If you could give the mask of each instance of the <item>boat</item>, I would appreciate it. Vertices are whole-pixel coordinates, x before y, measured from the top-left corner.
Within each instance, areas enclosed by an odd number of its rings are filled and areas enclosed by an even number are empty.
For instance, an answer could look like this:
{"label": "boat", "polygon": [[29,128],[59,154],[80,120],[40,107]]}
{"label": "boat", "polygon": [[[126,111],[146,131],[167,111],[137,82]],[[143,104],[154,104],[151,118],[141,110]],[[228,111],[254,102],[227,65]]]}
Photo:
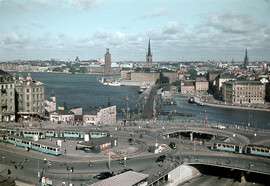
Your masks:
{"label": "boat", "polygon": [[190,103],[195,103],[194,97],[190,97],[188,101]]}
{"label": "boat", "polygon": [[109,82],[108,85],[111,86],[121,86],[121,83],[117,81],[112,81],[114,82]]}
{"label": "boat", "polygon": [[201,102],[198,102],[197,105],[199,106],[203,106],[205,105]]}
{"label": "boat", "polygon": [[145,89],[141,88],[138,90],[139,95],[140,94],[143,93]]}

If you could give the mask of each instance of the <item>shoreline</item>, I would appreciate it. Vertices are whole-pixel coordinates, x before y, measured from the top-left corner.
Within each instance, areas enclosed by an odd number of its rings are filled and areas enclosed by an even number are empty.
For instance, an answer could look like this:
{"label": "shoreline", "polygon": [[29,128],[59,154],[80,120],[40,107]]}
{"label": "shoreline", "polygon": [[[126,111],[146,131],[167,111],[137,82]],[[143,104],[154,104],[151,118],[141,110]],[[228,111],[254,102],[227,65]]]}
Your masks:
{"label": "shoreline", "polygon": [[101,75],[121,75],[121,73],[106,74],[102,73],[76,73],[72,74],[73,73],[59,72],[54,72],[46,71],[42,72],[38,71],[20,71],[6,70],[6,72],[17,73],[48,73],[63,74],[70,74],[70,75],[83,74],[90,75],[88,74],[92,75],[90,74]]}
{"label": "shoreline", "polygon": [[203,102],[202,101],[204,107],[205,106],[217,107],[222,108],[235,109],[250,110],[261,111],[270,112],[270,109],[262,108],[258,108],[246,107],[236,106],[232,106],[220,104],[215,104]]}
{"label": "shoreline", "polygon": [[[202,107],[203,106],[217,107],[220,108],[235,109],[250,110],[259,111],[270,112],[270,109],[264,108],[257,108],[242,106],[234,106],[222,104],[209,103],[200,101],[201,102],[197,102],[195,101],[196,104],[201,103],[203,103]],[[181,98],[186,98],[188,101],[188,96],[186,95],[180,95]]]}

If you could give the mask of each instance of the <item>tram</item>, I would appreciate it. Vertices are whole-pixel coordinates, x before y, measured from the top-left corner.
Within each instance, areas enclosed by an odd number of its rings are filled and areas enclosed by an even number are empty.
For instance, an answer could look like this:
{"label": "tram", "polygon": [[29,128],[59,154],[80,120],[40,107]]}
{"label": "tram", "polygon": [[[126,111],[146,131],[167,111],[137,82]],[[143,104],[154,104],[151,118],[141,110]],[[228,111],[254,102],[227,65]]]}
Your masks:
{"label": "tram", "polygon": [[250,155],[255,155],[259,156],[270,157],[270,148],[265,146],[255,145],[249,144],[251,145],[247,145],[245,148],[245,149],[244,153]]}
{"label": "tram", "polygon": [[98,138],[107,137],[111,137],[111,135],[107,132],[90,132],[90,138]]}
{"label": "tram", "polygon": [[270,157],[270,147],[268,147],[260,145],[254,145],[252,144],[243,146],[238,144],[233,143],[219,142],[215,142],[211,147],[212,150],[224,151],[236,153],[239,153],[247,155],[252,155],[264,157]]}
{"label": "tram", "polygon": [[23,137],[32,138],[35,136],[37,136],[40,138],[52,137],[59,138],[67,138],[84,139],[85,135],[89,135],[90,138],[97,138],[108,137],[112,137],[110,133],[107,131],[84,131],[76,129],[66,129],[62,130],[52,129],[20,129],[16,130],[12,129],[0,129],[0,132],[4,133],[11,136],[13,136],[11,135]]}
{"label": "tram", "polygon": [[243,146],[242,146],[238,144],[233,143],[221,142],[215,142],[211,148],[213,150],[225,151],[229,152],[238,153],[243,153]]}
{"label": "tram", "polygon": [[43,153],[51,154],[56,155],[61,155],[61,148],[60,148],[57,146],[51,144],[47,144],[43,142],[37,142],[30,140],[30,139],[17,136],[7,136],[6,138],[7,142],[15,145],[16,146],[25,147],[27,149],[31,149],[42,152]]}
{"label": "tram", "polygon": [[35,136],[37,136],[41,138],[45,138],[44,132],[42,130],[28,129],[24,129],[19,131],[19,136],[31,138]]}

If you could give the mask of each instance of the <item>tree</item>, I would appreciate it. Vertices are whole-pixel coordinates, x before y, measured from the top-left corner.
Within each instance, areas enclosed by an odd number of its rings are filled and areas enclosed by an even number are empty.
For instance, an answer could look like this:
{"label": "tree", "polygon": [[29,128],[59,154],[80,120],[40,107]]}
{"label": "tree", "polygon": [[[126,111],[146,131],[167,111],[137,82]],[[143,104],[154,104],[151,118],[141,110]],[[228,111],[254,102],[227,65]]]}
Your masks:
{"label": "tree", "polygon": [[164,76],[162,72],[160,72],[160,77],[161,78],[157,79],[156,84],[169,84],[169,77],[165,76]]}

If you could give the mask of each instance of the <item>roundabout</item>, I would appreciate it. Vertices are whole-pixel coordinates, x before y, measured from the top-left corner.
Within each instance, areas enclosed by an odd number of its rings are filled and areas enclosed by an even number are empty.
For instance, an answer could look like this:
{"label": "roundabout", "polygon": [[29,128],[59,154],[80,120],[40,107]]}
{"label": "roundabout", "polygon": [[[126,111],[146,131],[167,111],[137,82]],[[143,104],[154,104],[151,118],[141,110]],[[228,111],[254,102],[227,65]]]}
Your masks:
{"label": "roundabout", "polygon": [[[30,183],[35,184],[40,183],[40,176],[47,176],[56,184],[61,184],[63,180],[67,183],[71,182],[76,185],[83,183],[91,184],[97,182],[94,176],[102,172],[108,171],[116,175],[126,169],[130,169],[134,171],[144,173],[149,175],[148,181],[154,183],[158,180],[158,175],[164,178],[173,170],[171,167],[177,168],[183,164],[192,164],[197,163],[213,165],[235,167],[236,164],[239,170],[240,163],[244,170],[252,162],[251,170],[258,166],[263,167],[262,170],[266,172],[270,172],[269,159],[261,158],[259,162],[257,157],[248,156],[248,157],[239,154],[215,151],[209,149],[215,140],[220,139],[230,140],[235,143],[250,144],[249,134],[242,130],[234,130],[232,127],[225,130],[214,129],[207,125],[200,125],[176,123],[162,123],[150,124],[140,123],[140,125],[130,127],[118,126],[122,130],[115,130],[115,126],[108,126],[105,130],[109,130],[112,136],[116,138],[118,142],[117,146],[103,150],[99,153],[87,153],[82,150],[76,150],[76,145],[80,140],[67,138],[62,144],[62,150],[66,149],[66,152],[59,156],[55,156],[41,153],[33,150],[27,151],[23,148],[9,144],[4,143],[0,143],[1,148],[0,155],[6,159],[5,163],[1,161],[1,165],[7,166],[11,171],[10,177]],[[59,139],[55,138],[40,139],[47,143],[55,144]],[[156,154],[149,151],[150,147],[158,147],[160,146],[164,147]],[[166,160],[161,164],[156,161],[160,155],[166,155]],[[45,157],[50,162],[51,166],[47,167],[42,161]],[[267,141],[267,133],[258,133],[264,139],[259,141]],[[23,169],[16,169],[15,165],[23,162]],[[176,148],[174,149],[169,146],[172,141],[175,142]],[[28,163],[24,162],[25,158],[29,159]],[[158,172],[163,172],[163,176],[158,174]],[[5,170],[1,175],[7,174]],[[220,162],[221,158],[221,164],[216,164]],[[15,162],[10,161],[15,159]],[[191,133],[193,138],[191,140]]]}

